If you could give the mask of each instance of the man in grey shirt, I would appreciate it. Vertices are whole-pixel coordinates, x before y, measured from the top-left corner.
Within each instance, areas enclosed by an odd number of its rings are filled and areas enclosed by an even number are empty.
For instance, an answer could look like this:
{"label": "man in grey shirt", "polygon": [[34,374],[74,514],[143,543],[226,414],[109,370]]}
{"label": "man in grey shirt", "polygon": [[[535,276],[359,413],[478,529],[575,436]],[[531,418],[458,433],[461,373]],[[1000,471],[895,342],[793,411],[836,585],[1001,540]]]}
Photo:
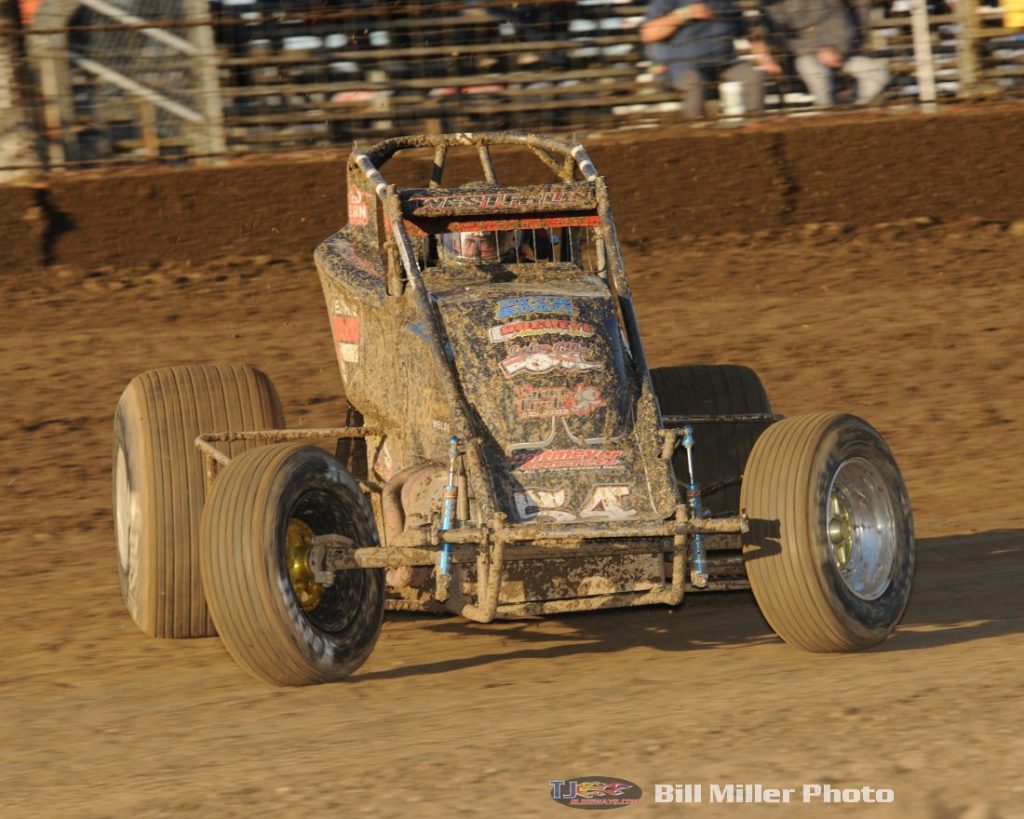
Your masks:
{"label": "man in grey shirt", "polygon": [[870,0],[857,0],[856,22],[847,4],[840,0],[765,0],[764,9],[773,28],[781,31],[794,58],[797,72],[819,107],[830,107],[834,102],[833,87],[836,73],[848,74],[857,81],[857,103],[863,105],[872,102],[884,89],[890,77],[886,61],[858,53],[858,48],[867,31],[867,16],[870,9]]}

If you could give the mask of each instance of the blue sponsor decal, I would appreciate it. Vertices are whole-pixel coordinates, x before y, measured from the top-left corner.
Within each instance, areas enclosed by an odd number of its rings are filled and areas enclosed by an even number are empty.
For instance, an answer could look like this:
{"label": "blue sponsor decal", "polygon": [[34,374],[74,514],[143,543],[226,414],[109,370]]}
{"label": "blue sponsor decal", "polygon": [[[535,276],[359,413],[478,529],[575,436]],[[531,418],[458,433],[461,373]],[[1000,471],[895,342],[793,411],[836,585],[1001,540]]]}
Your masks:
{"label": "blue sponsor decal", "polygon": [[629,781],[617,777],[587,776],[551,781],[551,799],[568,807],[590,810],[608,810],[638,804],[642,795],[641,787]]}
{"label": "blue sponsor decal", "polygon": [[496,316],[497,320],[505,320],[533,314],[559,314],[571,316],[574,314],[573,304],[571,298],[565,296],[545,295],[530,295],[500,300],[497,305]]}

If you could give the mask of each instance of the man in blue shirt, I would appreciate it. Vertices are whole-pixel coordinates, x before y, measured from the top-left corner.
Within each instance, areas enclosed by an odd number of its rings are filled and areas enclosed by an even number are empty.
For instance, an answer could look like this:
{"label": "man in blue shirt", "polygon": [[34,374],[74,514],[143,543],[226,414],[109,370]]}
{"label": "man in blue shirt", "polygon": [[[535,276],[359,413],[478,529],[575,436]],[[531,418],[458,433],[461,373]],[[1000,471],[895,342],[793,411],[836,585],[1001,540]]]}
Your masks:
{"label": "man in blue shirt", "polygon": [[[664,78],[669,85],[682,93],[683,113],[688,118],[699,118],[704,112],[705,87],[707,83],[741,82],[744,109],[748,114],[763,111],[764,95],[764,76],[751,62],[739,59],[733,41],[748,34],[742,11],[733,0],[653,0],[648,4],[639,35],[651,60],[662,67]],[[752,40],[752,50],[762,70],[774,74],[781,70],[771,57],[761,38]]]}

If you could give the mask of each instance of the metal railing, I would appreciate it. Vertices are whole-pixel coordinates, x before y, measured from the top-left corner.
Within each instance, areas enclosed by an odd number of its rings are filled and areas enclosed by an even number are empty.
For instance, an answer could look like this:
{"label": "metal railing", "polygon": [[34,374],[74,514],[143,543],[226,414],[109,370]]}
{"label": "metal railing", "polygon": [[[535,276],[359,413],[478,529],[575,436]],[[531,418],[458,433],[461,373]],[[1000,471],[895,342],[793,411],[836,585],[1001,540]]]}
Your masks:
{"label": "metal railing", "polygon": [[[662,84],[637,35],[645,4],[618,0],[489,0],[437,0],[396,6],[360,0],[316,7],[280,0],[43,0],[34,12],[23,10],[20,28],[7,19],[0,35],[0,127],[17,120],[36,131],[41,162],[50,169],[118,163],[207,161],[261,151],[303,149],[406,133],[518,128],[555,131],[651,126],[680,119],[680,93]],[[866,48],[889,66],[891,78],[878,105],[933,105],[967,96],[998,98],[1024,94],[1024,11],[1021,0],[1002,0],[1003,7],[979,7],[974,0],[959,0],[955,12],[929,13],[923,0],[898,1],[873,8]],[[782,116],[814,110],[813,101],[793,69],[767,80],[767,114]],[[0,167],[22,165],[26,152],[0,148]],[[739,59],[752,60],[749,38],[736,40]],[[754,0],[741,2],[750,21],[759,20]],[[842,108],[850,90],[840,85],[837,108]],[[708,110],[712,120],[720,112],[712,98]]]}

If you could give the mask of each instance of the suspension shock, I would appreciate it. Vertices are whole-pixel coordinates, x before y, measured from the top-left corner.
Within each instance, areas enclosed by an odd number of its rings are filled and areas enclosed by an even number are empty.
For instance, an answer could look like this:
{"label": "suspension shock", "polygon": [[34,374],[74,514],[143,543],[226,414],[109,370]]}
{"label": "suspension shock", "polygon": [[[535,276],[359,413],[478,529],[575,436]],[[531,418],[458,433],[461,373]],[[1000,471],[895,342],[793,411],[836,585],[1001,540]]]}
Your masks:
{"label": "suspension shock", "polygon": [[[449,459],[449,467],[448,482],[444,489],[442,509],[441,531],[445,532],[453,528],[455,524],[455,513],[458,497],[458,491],[456,479],[456,460],[458,456],[458,439],[455,435],[450,438]],[[439,563],[439,571],[441,575],[448,575],[450,571],[450,564],[451,546],[448,542],[444,542]]]}
{"label": "suspension shock", "polygon": [[[689,478],[686,496],[691,518],[698,521],[702,516],[701,489],[694,472],[692,452],[695,443],[692,425],[686,425],[683,429],[683,445],[686,450]],[[705,556],[702,533],[696,531],[692,536],[692,547],[690,580],[692,585],[697,588],[705,588],[709,582],[705,564]]]}

